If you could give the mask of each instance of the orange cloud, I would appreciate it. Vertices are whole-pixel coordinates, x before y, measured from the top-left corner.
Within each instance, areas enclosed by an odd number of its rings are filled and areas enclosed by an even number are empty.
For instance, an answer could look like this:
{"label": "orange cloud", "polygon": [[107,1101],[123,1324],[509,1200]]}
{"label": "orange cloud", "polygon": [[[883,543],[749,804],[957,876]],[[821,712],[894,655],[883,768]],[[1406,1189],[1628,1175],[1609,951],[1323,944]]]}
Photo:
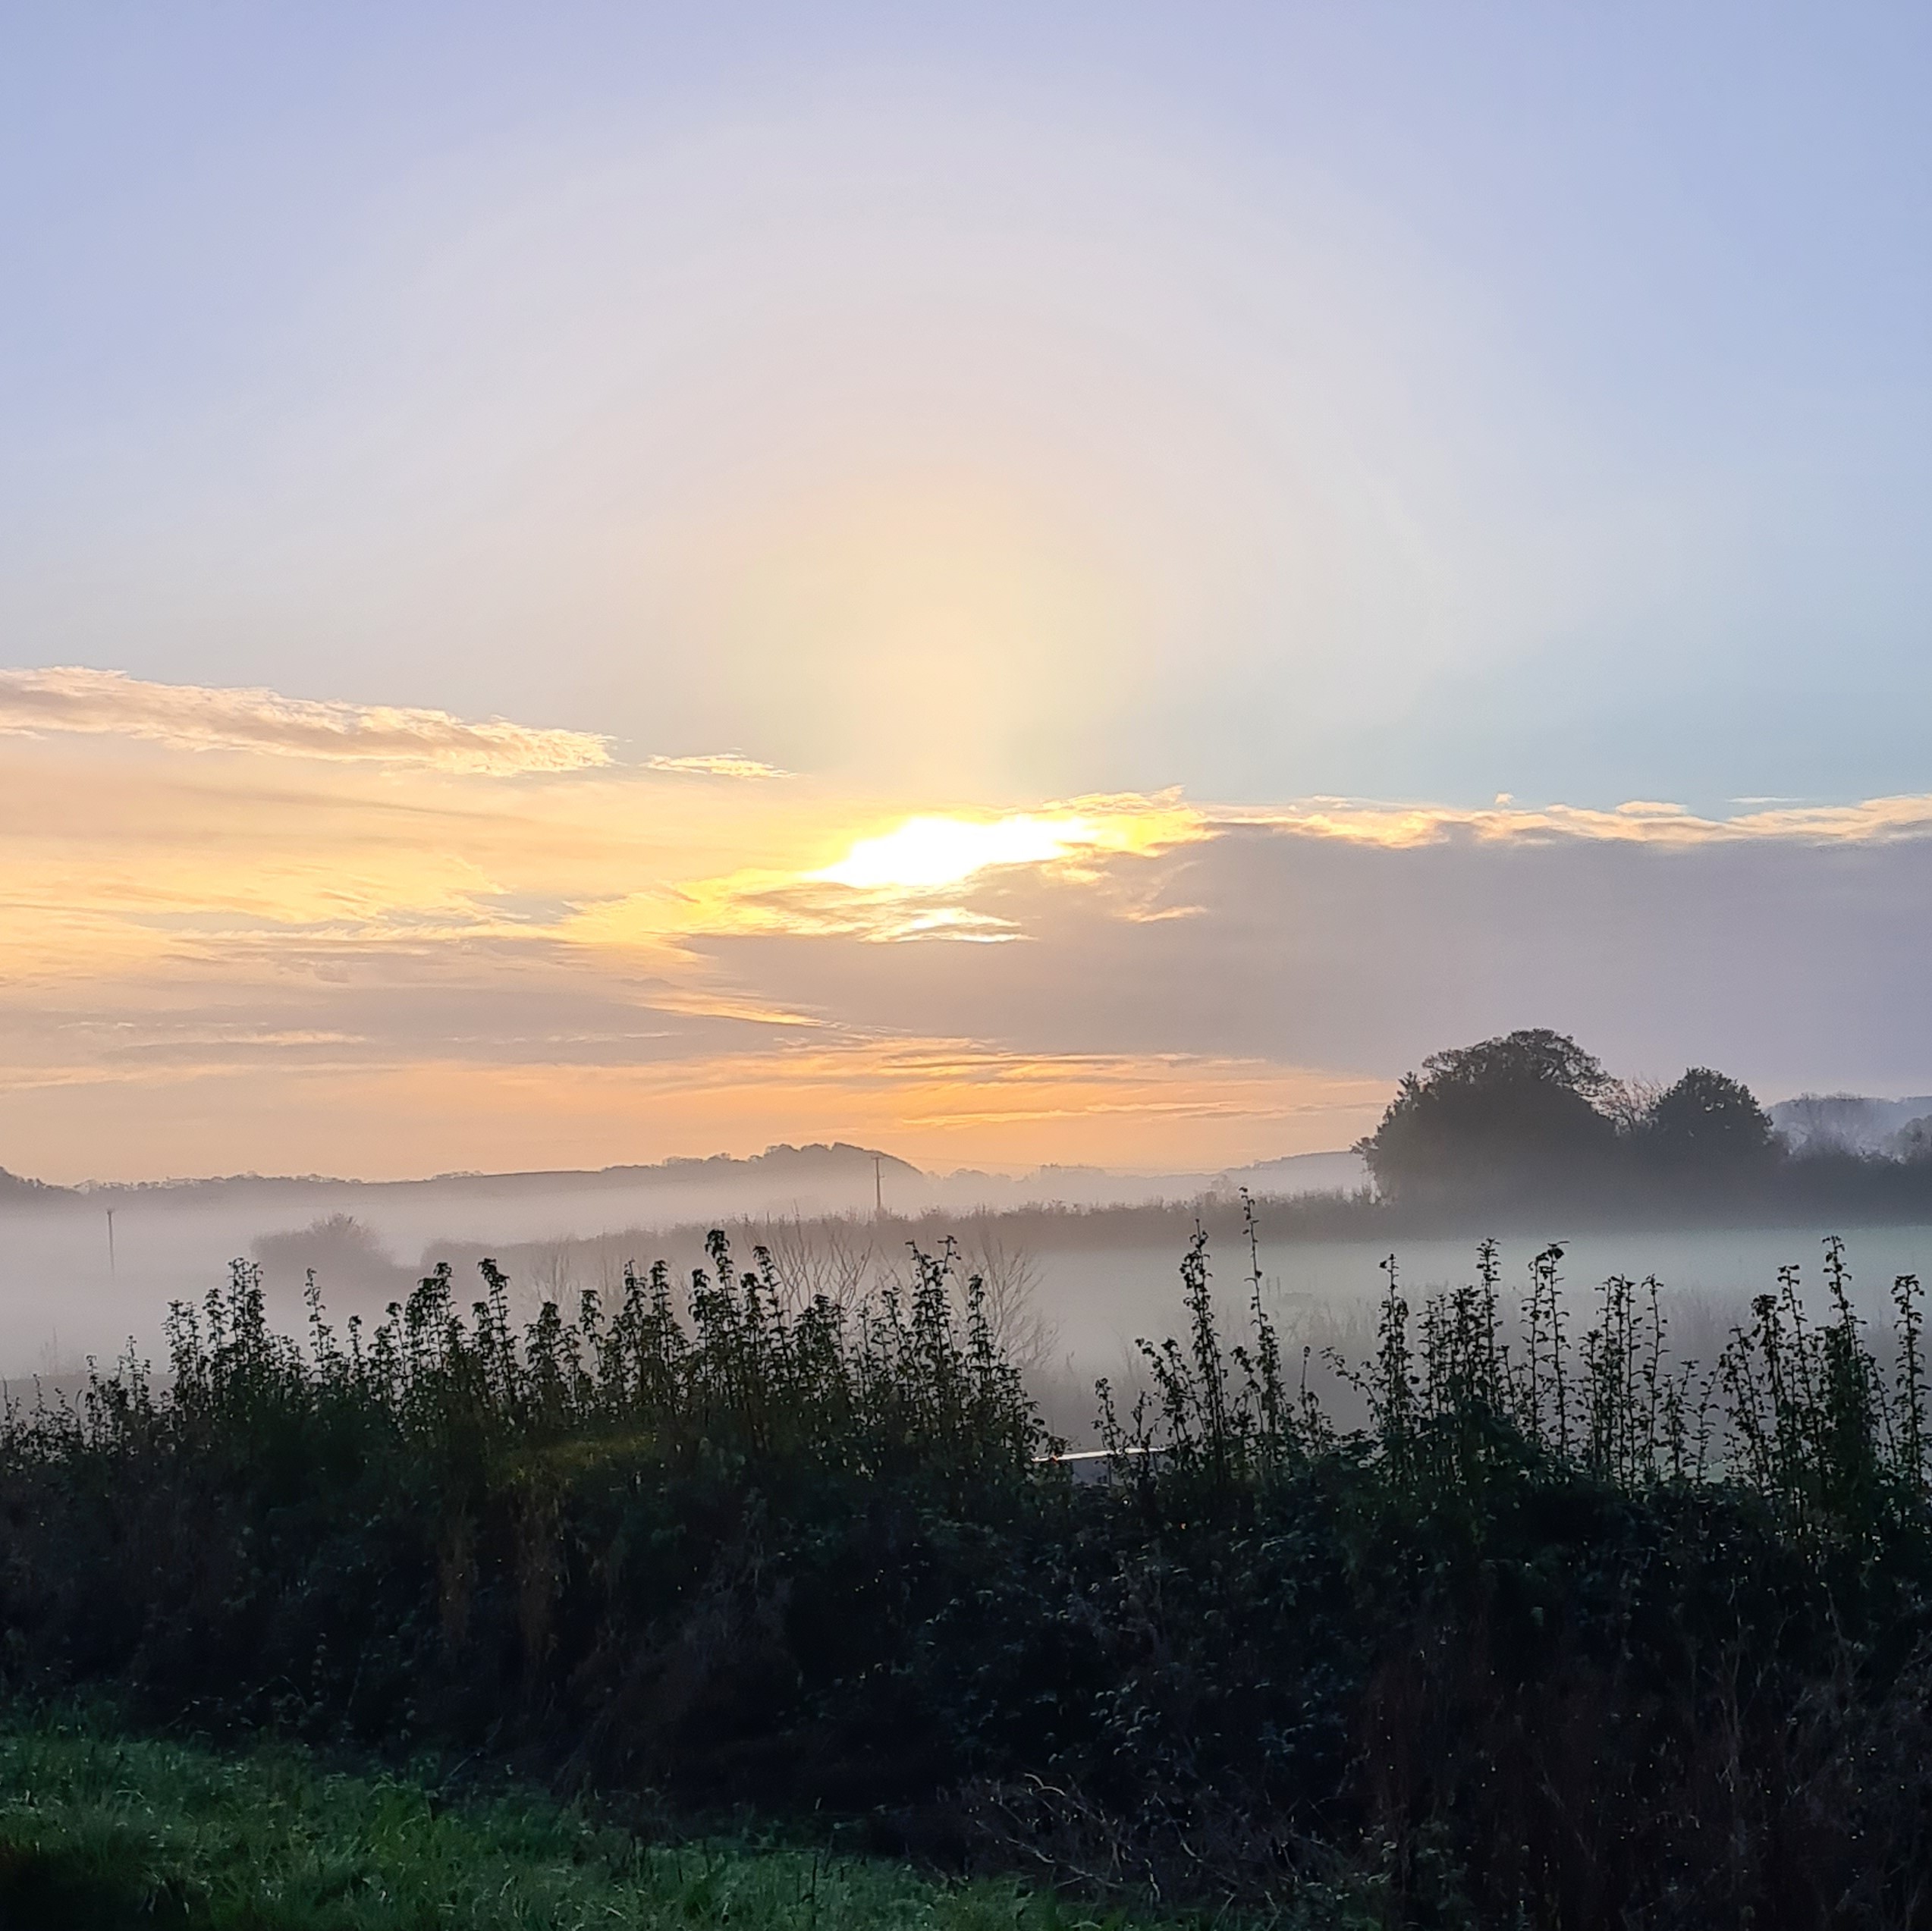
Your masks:
{"label": "orange cloud", "polygon": [[479,1061],[361,1066],[272,1051],[265,1041],[255,1063],[215,1069],[164,1063],[74,1080],[0,1081],[0,1144],[21,1144],[27,1129],[44,1178],[255,1170],[384,1178],[460,1168],[489,1170],[602,1165],[718,1151],[754,1153],[774,1140],[844,1139],[881,1146],[935,1170],[965,1166],[1014,1170],[1068,1159],[1122,1167],[1211,1169],[1285,1153],[1341,1146],[1373,1124],[1386,1096],[1385,1083],[1249,1062],[1085,1054],[1058,1060],[993,1051],[969,1042],[854,1043],[721,1056],[657,1066],[581,1066]]}
{"label": "orange cloud", "polygon": [[598,734],[527,727],[503,721],[465,721],[441,711],[303,700],[259,688],[212,688],[139,681],[120,672],[77,667],[0,670],[0,733],[30,735],[50,732],[134,737],[190,751],[218,750],[423,767],[493,776],[576,770],[609,764],[608,739]]}
{"label": "orange cloud", "polygon": [[654,755],[644,761],[647,769],[668,773],[761,780],[784,778],[790,774],[767,763],[734,753],[675,756]]}

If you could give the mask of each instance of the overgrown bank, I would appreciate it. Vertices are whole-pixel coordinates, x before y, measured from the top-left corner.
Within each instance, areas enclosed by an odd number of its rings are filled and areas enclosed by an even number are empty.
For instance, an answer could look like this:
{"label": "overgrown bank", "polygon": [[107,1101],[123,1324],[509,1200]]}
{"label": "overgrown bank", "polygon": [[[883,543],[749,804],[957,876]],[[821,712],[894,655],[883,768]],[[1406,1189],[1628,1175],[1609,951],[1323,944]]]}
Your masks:
{"label": "overgrown bank", "polygon": [[1376,1358],[1359,1370],[1371,1426],[1340,1436],[1303,1389],[1260,1308],[1241,1346],[1223,1348],[1198,1248],[1186,1264],[1188,1331],[1152,1355],[1147,1399],[1106,1410],[1114,1479],[1083,1487],[1043,1456],[1051,1447],[969,1286],[923,1259],[910,1295],[855,1310],[793,1300],[769,1268],[737,1272],[722,1243],[686,1293],[658,1273],[514,1334],[501,1276],[466,1316],[440,1273],[375,1333],[331,1333],[319,1307],[304,1349],[271,1333],[250,1272],[175,1325],[162,1383],[130,1367],[97,1383],[82,1411],[13,1418],[0,1470],[6,1673],[17,1689],[109,1683],[149,1713],[402,1752],[432,1747],[612,1791],[648,1790],[688,1817],[730,1810],[846,1822],[872,1845],[1035,1871],[1085,1889],[1266,1911],[1340,1900],[1399,1923],[1920,1923],[1932,1910],[1932,1537],[1926,1514],[1927,1411],[1915,1283],[1900,1283],[1894,1346],[1874,1350],[1841,1290],[1816,1327],[1789,1279],[1704,1369],[1673,1361],[1654,1295],[1613,1281],[1588,1332],[1569,1334],[1551,1249],[1513,1308],[1485,1252],[1471,1286],[1410,1314],[1392,1272]]}

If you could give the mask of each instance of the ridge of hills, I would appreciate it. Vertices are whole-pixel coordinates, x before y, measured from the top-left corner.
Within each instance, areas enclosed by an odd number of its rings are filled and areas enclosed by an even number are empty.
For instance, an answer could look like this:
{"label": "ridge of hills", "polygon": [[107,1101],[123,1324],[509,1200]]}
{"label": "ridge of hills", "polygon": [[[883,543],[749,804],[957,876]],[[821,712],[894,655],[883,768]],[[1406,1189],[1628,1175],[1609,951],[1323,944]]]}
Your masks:
{"label": "ridge of hills", "polygon": [[656,1163],[618,1164],[598,1169],[520,1170],[495,1173],[460,1170],[410,1179],[361,1179],[322,1174],[265,1175],[254,1173],[146,1181],[86,1181],[66,1186],[24,1177],[0,1166],[0,1195],[98,1199],[108,1195],[207,1195],[250,1192],[351,1189],[391,1194],[421,1189],[503,1192],[567,1184],[626,1187],[658,1182],[688,1185],[759,1176],[776,1178],[804,1177],[862,1169],[868,1179],[877,1171],[905,1178],[925,1178],[921,1170],[892,1154],[843,1142],[795,1145],[780,1142],[753,1156],[674,1157]]}
{"label": "ridge of hills", "polygon": [[243,1174],[140,1182],[87,1181],[66,1186],[20,1176],[0,1166],[0,1204],[193,1204],[259,1199],[288,1203],[308,1198],[404,1201],[414,1198],[514,1199],[521,1195],[620,1192],[758,1195],[778,1204],[801,1194],[847,1198],[853,1207],[870,1207],[877,1188],[898,1196],[898,1204],[1048,1201],[1094,1206],[1195,1197],[1247,1185],[1257,1192],[1352,1191],[1367,1182],[1360,1157],[1346,1150],[1293,1154],[1233,1169],[1162,1173],[1131,1173],[1095,1166],[1047,1163],[1019,1176],[966,1169],[936,1173],[879,1150],[842,1142],[772,1145],[756,1156],[676,1157],[658,1163],[584,1169],[451,1172],[407,1179],[363,1180],[325,1176]]}

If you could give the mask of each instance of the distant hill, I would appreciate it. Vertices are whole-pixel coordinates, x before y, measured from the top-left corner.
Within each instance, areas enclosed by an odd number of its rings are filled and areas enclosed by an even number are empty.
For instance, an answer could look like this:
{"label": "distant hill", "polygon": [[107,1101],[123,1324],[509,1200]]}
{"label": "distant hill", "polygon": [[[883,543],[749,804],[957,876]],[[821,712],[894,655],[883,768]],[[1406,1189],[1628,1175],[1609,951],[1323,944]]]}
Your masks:
{"label": "distant hill", "polygon": [[1095,1166],[1047,1164],[1015,1177],[964,1170],[928,1180],[934,1206],[957,1208],[982,1205],[1003,1208],[1032,1204],[1092,1207],[1122,1207],[1198,1200],[1204,1196],[1233,1194],[1244,1186],[1257,1196],[1280,1197],[1359,1190],[1369,1183],[1365,1162],[1351,1151],[1329,1151],[1292,1155],[1220,1171],[1123,1172]]}
{"label": "distant hill", "polygon": [[3,1167],[0,1167],[0,1203],[71,1196],[71,1190],[16,1175]]}
{"label": "distant hill", "polygon": [[1341,1151],[1290,1156],[1219,1172],[1123,1173],[1095,1166],[1045,1166],[1017,1176],[966,1170],[936,1175],[880,1150],[840,1142],[773,1145],[755,1157],[685,1157],[590,1170],[448,1173],[410,1181],[352,1181],[321,1176],[240,1175],[148,1182],[88,1182],[75,1188],[52,1187],[0,1172],[0,1207],[76,1213],[112,1210],[145,1223],[158,1214],[182,1221],[196,1214],[257,1233],[302,1228],[344,1214],[378,1230],[399,1250],[465,1229],[496,1240],[530,1240],[605,1227],[644,1227],[762,1217],[870,1216],[876,1203],[891,1214],[1057,1206],[1092,1208],[1189,1201],[1247,1188],[1259,1196],[1357,1191],[1368,1179],[1359,1156]]}
{"label": "distant hill", "polygon": [[196,1201],[256,1194],[289,1195],[348,1191],[385,1197],[426,1191],[457,1197],[479,1192],[498,1198],[523,1192],[623,1190],[660,1186],[685,1188],[728,1186],[749,1180],[775,1187],[836,1181],[872,1188],[875,1175],[887,1182],[924,1180],[922,1170],[894,1156],[842,1142],[799,1146],[777,1143],[758,1156],[675,1157],[654,1164],[620,1165],[594,1170],[534,1170],[503,1173],[450,1172],[416,1179],[384,1181],[351,1180],[320,1175],[278,1176],[253,1173],[148,1182],[88,1182],[77,1188],[60,1188],[17,1177],[0,1168],[0,1195],[8,1192],[110,1201],[117,1195],[170,1195]]}
{"label": "distant hill", "polygon": [[1356,1192],[1371,1185],[1365,1160],[1353,1151],[1335,1151],[1291,1155],[1231,1170],[1216,1176],[1215,1190],[1231,1192],[1245,1187],[1256,1195],[1290,1196],[1315,1192]]}
{"label": "distant hill", "polygon": [[381,1187],[433,1187],[440,1192],[482,1191],[498,1196],[522,1188],[545,1192],[561,1185],[586,1189],[627,1190],[636,1188],[731,1188],[749,1183],[766,1188],[840,1184],[871,1190],[875,1178],[887,1184],[924,1182],[923,1170],[895,1156],[844,1142],[775,1144],[756,1156],[680,1157],[647,1165],[622,1165],[596,1170],[536,1170],[526,1173],[443,1174],[423,1182],[367,1183]]}

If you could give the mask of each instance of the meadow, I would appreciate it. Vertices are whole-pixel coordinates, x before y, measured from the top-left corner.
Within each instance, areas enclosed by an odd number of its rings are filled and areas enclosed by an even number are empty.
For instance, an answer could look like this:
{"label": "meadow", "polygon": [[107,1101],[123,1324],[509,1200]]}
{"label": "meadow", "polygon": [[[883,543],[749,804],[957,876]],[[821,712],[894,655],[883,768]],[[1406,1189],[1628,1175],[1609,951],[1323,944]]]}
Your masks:
{"label": "meadow", "polygon": [[[659,1267],[517,1322],[509,1279],[488,1262],[470,1307],[444,1268],[381,1321],[335,1327],[317,1295],[301,1343],[276,1330],[253,1267],[171,1322],[167,1367],[97,1373],[75,1402],[14,1410],[0,1446],[5,1681],[18,1708],[101,1693],[134,1730],[183,1727],[231,1751],[267,1737],[375,1764],[463,1763],[608,1806],[671,1840],[779,1827],[822,1849],[1027,1880],[1036,1897],[1271,1921],[1431,1925],[1921,1924],[1932,1907],[1932,1522],[1926,1512],[1929,1411],[1918,1282],[1896,1280],[1889,1331],[1868,1320],[1834,1244],[1815,1306],[1786,1273],[1700,1362],[1681,1354],[1656,1286],[1612,1276],[1584,1314],[1553,1247],[1512,1285],[1485,1244],[1459,1286],[1415,1297],[1392,1265],[1359,1355],[1327,1362],[1283,1334],[1252,1245],[1239,1334],[1225,1337],[1204,1235],[1183,1255],[1177,1333],[1097,1393],[1099,1462],[1063,1461],[975,1279],[947,1248],[919,1255],[906,1282],[850,1303],[789,1282],[767,1252],[741,1269],[721,1236],[688,1283]],[[1356,1426],[1323,1397],[1323,1370],[1356,1403]]]}

